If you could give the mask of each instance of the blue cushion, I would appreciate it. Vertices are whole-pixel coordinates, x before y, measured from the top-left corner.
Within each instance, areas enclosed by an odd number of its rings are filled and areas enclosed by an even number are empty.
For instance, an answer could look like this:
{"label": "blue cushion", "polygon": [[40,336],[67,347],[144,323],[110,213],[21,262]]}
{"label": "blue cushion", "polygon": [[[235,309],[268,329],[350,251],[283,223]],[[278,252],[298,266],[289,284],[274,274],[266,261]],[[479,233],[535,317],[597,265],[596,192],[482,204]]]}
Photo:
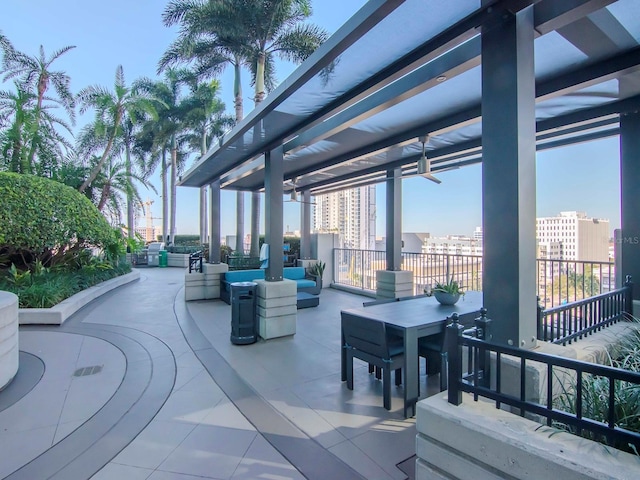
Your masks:
{"label": "blue cushion", "polygon": [[305,279],[305,267],[285,267],[283,270],[283,274],[284,278],[294,280]]}
{"label": "blue cushion", "polygon": [[264,270],[260,269],[254,269],[250,270],[242,270],[226,272],[225,275],[225,280],[230,283],[237,282],[244,282],[251,281],[259,279],[265,279],[265,274]]}
{"label": "blue cushion", "polygon": [[314,281],[307,279],[299,279],[294,281],[298,282],[297,283],[297,288],[301,288],[314,287],[317,285]]}

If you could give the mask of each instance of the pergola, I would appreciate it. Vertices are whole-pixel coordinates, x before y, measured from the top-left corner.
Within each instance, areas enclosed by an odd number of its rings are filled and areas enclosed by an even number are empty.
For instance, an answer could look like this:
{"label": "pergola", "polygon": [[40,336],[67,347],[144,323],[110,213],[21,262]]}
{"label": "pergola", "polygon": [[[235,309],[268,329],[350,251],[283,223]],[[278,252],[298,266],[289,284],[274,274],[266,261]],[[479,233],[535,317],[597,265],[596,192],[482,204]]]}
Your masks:
{"label": "pergola", "polygon": [[[434,172],[482,162],[484,258],[483,263],[484,303],[494,321],[494,341],[529,348],[535,346],[536,289],[535,284],[535,155],[535,151],[620,134],[622,250],[622,272],[640,279],[640,250],[633,240],[640,238],[640,61],[640,5],[637,0],[406,0],[370,0],[261,104],[181,177],[180,186],[211,186],[211,258],[219,258],[220,240],[220,189],[265,191],[266,242],[275,246],[283,243],[283,195],[295,188],[308,203],[310,196],[378,182],[387,182],[387,271],[400,271],[401,249],[401,179],[425,172],[423,163],[418,173],[417,164],[423,152],[420,137],[427,136],[426,152]],[[302,203],[302,255],[309,255],[310,205]],[[272,255],[266,274],[267,282],[282,280],[282,256]]]}

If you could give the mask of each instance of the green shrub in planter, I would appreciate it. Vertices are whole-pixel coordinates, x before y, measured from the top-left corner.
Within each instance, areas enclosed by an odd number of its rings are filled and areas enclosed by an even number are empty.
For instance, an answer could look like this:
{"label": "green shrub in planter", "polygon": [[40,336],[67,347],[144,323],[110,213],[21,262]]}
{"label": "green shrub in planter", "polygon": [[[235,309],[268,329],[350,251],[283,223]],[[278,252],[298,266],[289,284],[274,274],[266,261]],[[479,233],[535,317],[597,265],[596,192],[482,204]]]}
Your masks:
{"label": "green shrub in planter", "polygon": [[73,263],[86,254],[84,250],[92,248],[106,249],[119,242],[114,230],[90,200],[72,188],[55,181],[40,177],[6,172],[0,172],[0,268],[8,268],[14,263],[18,269],[31,269],[38,260],[45,268],[68,262]]}

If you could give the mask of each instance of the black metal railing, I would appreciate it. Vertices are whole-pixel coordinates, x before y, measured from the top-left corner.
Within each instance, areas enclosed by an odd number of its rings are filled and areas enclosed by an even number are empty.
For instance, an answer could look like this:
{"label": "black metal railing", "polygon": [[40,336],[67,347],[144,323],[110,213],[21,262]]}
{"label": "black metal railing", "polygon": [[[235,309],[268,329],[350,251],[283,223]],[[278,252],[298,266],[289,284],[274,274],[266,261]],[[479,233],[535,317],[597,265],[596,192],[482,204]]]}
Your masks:
{"label": "black metal railing", "polygon": [[632,309],[633,287],[630,276],[626,277],[625,287],[582,300],[550,308],[545,310],[538,306],[537,335],[539,340],[565,345],[619,321],[631,317],[633,313]]}
{"label": "black metal railing", "polygon": [[537,259],[537,293],[544,308],[576,301],[614,290],[615,286],[615,274],[614,263],[610,262],[563,260]]}
{"label": "black metal railing", "polygon": [[[463,327],[455,320],[447,328],[446,344],[448,361],[448,402],[457,405],[462,404],[462,392],[471,393],[476,402],[480,396],[495,401],[496,409],[508,404],[518,410],[521,416],[538,416],[549,426],[560,427],[578,435],[597,440],[602,440],[609,445],[618,446],[633,445],[632,449],[640,450],[640,433],[620,427],[621,420],[616,413],[616,396],[622,388],[640,388],[640,373],[517,348],[489,343],[481,339],[463,335]],[[609,384],[604,390],[609,394],[600,401],[607,401],[603,409],[606,418],[589,418],[585,398],[585,378],[590,375]],[[546,368],[546,399],[540,403],[526,399],[526,384],[527,362],[537,362]],[[515,362],[520,372],[520,381],[516,383],[517,395],[503,392],[502,373],[504,361]],[[491,363],[496,366],[490,382],[487,370],[489,355],[496,357]],[[471,368],[463,372],[468,358],[472,358]],[[469,350],[468,357],[463,354],[463,346]],[[567,380],[573,384],[567,386]]]}
{"label": "black metal railing", "polygon": [[197,251],[189,255],[189,274],[193,271],[197,273],[202,273],[203,269],[203,255],[202,251]]}
{"label": "black metal railing", "polygon": [[[537,294],[544,309],[615,290],[615,274],[613,262],[557,260],[538,259],[536,263],[537,277]],[[482,256],[475,255],[402,252],[402,269],[413,272],[414,282],[414,294],[421,294],[425,288],[437,282],[445,283],[452,278],[468,290],[482,290],[483,263]],[[376,291],[376,271],[386,269],[386,253],[380,250],[334,249],[334,282],[340,284],[368,291]]]}

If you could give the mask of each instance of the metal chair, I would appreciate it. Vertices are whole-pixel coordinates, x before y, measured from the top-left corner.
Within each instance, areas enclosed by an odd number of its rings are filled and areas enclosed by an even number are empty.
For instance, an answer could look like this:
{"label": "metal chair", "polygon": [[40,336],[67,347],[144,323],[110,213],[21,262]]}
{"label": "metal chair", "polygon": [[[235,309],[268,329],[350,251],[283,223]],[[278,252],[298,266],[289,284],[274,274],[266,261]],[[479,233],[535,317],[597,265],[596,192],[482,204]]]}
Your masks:
{"label": "metal chair", "polygon": [[418,355],[425,358],[427,375],[431,375],[440,372],[440,391],[447,390],[447,367],[448,369],[447,353],[444,347],[445,333],[441,333],[436,335],[420,338],[418,342]]}
{"label": "metal chair", "polygon": [[346,360],[347,388],[353,391],[353,359],[358,358],[382,370],[383,392],[383,404],[385,409],[390,410],[391,406],[391,370],[395,371],[395,385],[401,385],[402,367],[404,360],[404,349],[402,343],[389,342],[384,322],[356,317],[344,316],[342,320],[342,327],[345,343],[342,347],[346,349]]}
{"label": "metal chair", "polygon": [[[368,307],[381,304],[392,303],[400,300],[400,298],[384,298],[371,301],[363,302],[363,307]],[[375,368],[375,375],[377,379],[381,379],[381,372],[380,368]],[[368,368],[369,373],[374,373],[374,365],[370,364]]]}

